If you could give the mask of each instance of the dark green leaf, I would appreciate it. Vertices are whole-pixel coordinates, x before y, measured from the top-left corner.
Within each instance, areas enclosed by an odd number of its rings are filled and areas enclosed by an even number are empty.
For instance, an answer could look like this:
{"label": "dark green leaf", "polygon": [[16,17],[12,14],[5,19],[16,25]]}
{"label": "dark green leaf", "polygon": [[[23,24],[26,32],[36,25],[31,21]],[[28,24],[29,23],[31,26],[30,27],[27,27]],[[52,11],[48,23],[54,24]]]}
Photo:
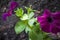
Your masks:
{"label": "dark green leaf", "polygon": [[31,40],[43,40],[43,35],[41,31],[40,30],[39,25],[37,25],[31,30],[33,31],[29,32],[29,36]]}

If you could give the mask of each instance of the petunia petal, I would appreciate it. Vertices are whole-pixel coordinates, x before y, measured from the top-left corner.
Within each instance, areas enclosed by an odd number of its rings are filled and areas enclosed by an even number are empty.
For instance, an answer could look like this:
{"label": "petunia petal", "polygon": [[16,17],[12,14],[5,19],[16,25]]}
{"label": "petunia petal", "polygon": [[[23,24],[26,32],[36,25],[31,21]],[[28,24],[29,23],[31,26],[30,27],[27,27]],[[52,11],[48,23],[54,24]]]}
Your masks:
{"label": "petunia petal", "polygon": [[18,3],[14,1],[13,1],[11,2],[10,3],[10,7],[9,8],[10,10],[14,10],[18,5]]}
{"label": "petunia petal", "polygon": [[43,13],[43,15],[49,17],[51,14],[50,10],[46,9],[45,9]]}
{"label": "petunia petal", "polygon": [[8,15],[7,13],[3,13],[2,15],[2,19],[5,20],[7,19]]}
{"label": "petunia petal", "polygon": [[55,26],[50,26],[52,27],[51,32],[55,34],[58,34],[56,33],[60,32],[60,29]]}
{"label": "petunia petal", "polygon": [[56,20],[60,20],[60,12],[56,12],[52,14],[53,19]]}
{"label": "petunia petal", "polygon": [[37,20],[39,23],[43,21],[44,19],[46,22],[46,17],[44,16],[39,16],[38,15]]}
{"label": "petunia petal", "polygon": [[11,10],[10,10],[7,12],[8,16],[11,16],[13,11]]}
{"label": "petunia petal", "polygon": [[41,25],[41,29],[45,32],[48,32],[49,34],[50,30],[50,24],[46,23],[44,24],[39,24]]}
{"label": "petunia petal", "polygon": [[40,24],[41,28],[44,32],[50,32],[50,25],[48,21],[47,22],[47,17],[43,16],[39,16],[37,19]]}

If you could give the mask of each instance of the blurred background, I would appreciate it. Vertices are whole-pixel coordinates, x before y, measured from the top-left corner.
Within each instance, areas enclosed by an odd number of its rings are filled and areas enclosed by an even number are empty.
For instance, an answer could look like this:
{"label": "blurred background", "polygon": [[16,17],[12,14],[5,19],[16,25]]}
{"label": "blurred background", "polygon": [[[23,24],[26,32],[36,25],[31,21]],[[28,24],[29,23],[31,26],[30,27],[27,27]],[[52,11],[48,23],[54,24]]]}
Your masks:
{"label": "blurred background", "polygon": [[0,40],[28,40],[28,33],[24,33],[26,32],[24,31],[20,34],[16,35],[15,30],[14,32],[14,27],[16,23],[18,20],[18,18],[13,14],[12,16],[8,17],[9,18],[5,21],[2,20],[2,15],[5,11],[6,13],[9,8],[10,3],[11,1],[15,1],[19,3],[19,6],[17,7],[22,7],[24,10],[24,6],[30,7],[28,6],[32,5],[32,9],[39,11],[35,13],[37,13],[35,16],[41,15],[43,11],[43,10],[47,8],[48,9],[50,9],[50,11],[55,12],[55,11],[59,11],[60,9],[60,0],[0,0]]}

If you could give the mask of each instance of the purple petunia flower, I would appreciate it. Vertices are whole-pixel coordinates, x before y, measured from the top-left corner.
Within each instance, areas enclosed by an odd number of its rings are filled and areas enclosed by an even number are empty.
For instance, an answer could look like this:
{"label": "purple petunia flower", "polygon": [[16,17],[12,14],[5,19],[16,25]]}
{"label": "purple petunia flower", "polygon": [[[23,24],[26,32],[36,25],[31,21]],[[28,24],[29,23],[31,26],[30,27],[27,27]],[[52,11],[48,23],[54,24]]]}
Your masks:
{"label": "purple petunia flower", "polygon": [[60,33],[60,12],[58,11],[54,13],[49,11],[47,8],[45,11],[44,9],[44,12],[42,16],[38,16],[37,19],[37,20],[40,24],[41,25],[41,29],[45,32],[57,34],[59,31]]}
{"label": "purple petunia flower", "polygon": [[5,19],[9,16],[7,15],[9,14],[6,13],[2,14],[2,16],[3,20],[7,20]]}
{"label": "purple petunia flower", "polygon": [[14,10],[18,5],[18,3],[14,1],[13,1],[11,2],[10,3],[10,7],[9,8],[10,10]]}
{"label": "purple petunia flower", "polygon": [[18,3],[14,1],[10,3],[10,6],[8,12],[2,14],[3,21],[4,19],[5,21],[7,17],[12,15],[13,10],[18,6]]}
{"label": "purple petunia flower", "polygon": [[7,17],[12,15],[12,11],[8,11],[8,12],[2,14],[3,21],[4,19],[5,21]]}

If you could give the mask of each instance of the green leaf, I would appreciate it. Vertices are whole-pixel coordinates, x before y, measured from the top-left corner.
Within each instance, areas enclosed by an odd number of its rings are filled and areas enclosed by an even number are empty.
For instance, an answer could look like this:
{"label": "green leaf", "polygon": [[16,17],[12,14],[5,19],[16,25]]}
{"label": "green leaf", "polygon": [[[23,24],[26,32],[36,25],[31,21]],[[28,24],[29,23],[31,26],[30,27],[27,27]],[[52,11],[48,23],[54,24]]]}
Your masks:
{"label": "green leaf", "polygon": [[30,32],[32,30],[27,26],[25,30],[26,33]]}
{"label": "green leaf", "polygon": [[20,21],[19,20],[15,26],[15,30],[16,34],[18,34],[22,32],[26,27],[27,26],[23,23],[25,22]]}
{"label": "green leaf", "polygon": [[33,27],[32,31],[29,32],[29,38],[32,40],[43,40],[43,36],[44,37],[41,31],[38,23]]}
{"label": "green leaf", "polygon": [[28,20],[28,24],[32,27],[33,26],[35,21],[36,21],[36,18],[31,18],[33,19]]}
{"label": "green leaf", "polygon": [[24,20],[28,20],[29,19],[27,14],[25,14],[19,19]]}
{"label": "green leaf", "polygon": [[34,16],[34,12],[31,12],[29,15],[29,19],[30,19]]}
{"label": "green leaf", "polygon": [[42,33],[38,34],[34,31],[32,31],[32,33],[31,31],[29,35],[31,40],[43,40],[43,34]]}
{"label": "green leaf", "polygon": [[46,40],[53,40],[51,38],[47,38]]}
{"label": "green leaf", "polygon": [[27,14],[30,14],[30,12],[33,12],[37,10],[34,10],[30,7],[25,7],[27,11]]}
{"label": "green leaf", "polygon": [[16,16],[20,17],[21,16],[22,16],[24,12],[22,8],[18,8],[15,12],[16,12]]}
{"label": "green leaf", "polygon": [[28,39],[31,40],[31,38]]}
{"label": "green leaf", "polygon": [[37,40],[37,36],[36,33],[35,33],[31,31],[29,34],[30,39],[33,40]]}
{"label": "green leaf", "polygon": [[32,10],[32,9],[28,7],[25,7],[27,11],[28,15]]}

